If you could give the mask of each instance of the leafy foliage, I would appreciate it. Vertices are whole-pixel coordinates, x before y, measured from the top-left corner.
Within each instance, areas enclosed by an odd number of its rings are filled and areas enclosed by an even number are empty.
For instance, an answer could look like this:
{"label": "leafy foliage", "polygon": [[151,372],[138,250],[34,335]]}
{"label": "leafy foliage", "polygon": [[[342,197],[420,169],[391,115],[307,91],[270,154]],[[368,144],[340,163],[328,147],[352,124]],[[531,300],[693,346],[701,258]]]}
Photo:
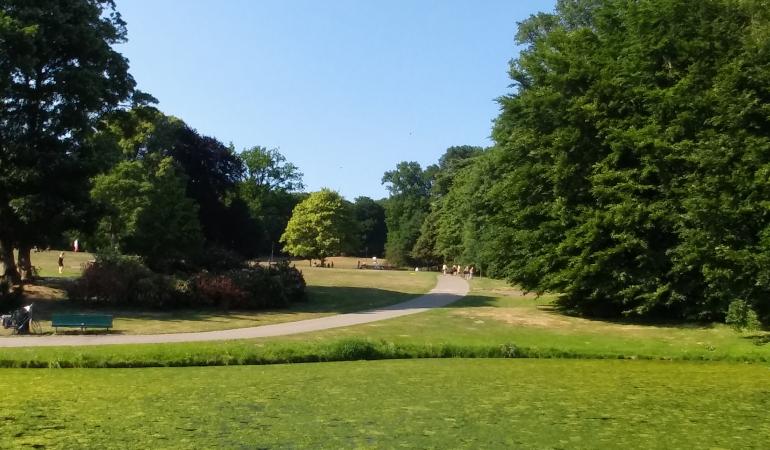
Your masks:
{"label": "leafy foliage", "polygon": [[81,277],[72,285],[68,289],[69,298],[96,306],[125,306],[159,308],[165,308],[181,306],[186,303],[186,298],[177,289],[176,280],[169,276],[154,273],[143,264],[140,258],[122,256],[114,253],[98,255],[96,262],[86,267]]}
{"label": "leafy foliage", "polygon": [[[27,255],[29,247],[80,223],[87,199],[87,180],[94,170],[94,155],[88,139],[100,114],[115,109],[134,95],[135,82],[128,72],[128,61],[112,47],[125,40],[125,26],[111,1],[83,0],[43,0],[37,1],[7,0],[0,4],[0,133],[0,239],[6,248],[16,245],[25,250],[20,254]],[[15,267],[7,252],[0,252],[4,274],[11,278],[17,278]],[[135,95],[134,101],[147,101],[147,96]]]}
{"label": "leafy foliage", "polygon": [[387,228],[385,220],[385,209],[381,201],[376,201],[368,197],[362,196],[355,199],[353,206],[354,214],[360,233],[359,239],[360,245],[356,253],[361,256],[380,256],[384,255],[384,250],[387,233]]}
{"label": "leafy foliage", "polygon": [[356,247],[357,228],[353,215],[352,206],[337,193],[328,189],[323,189],[312,194],[296,206],[281,239],[285,250],[290,254],[298,257],[323,260],[328,257],[338,255]]}
{"label": "leafy foliage", "polygon": [[699,1],[642,0],[558,1],[555,14],[538,14],[519,25],[518,41],[526,47],[511,65],[510,74],[518,90],[499,99],[502,109],[492,134],[497,145],[488,157],[489,174],[496,182],[483,188],[482,253],[493,275],[503,276],[529,290],[561,292],[564,307],[595,315],[651,315],[708,320],[723,318],[732,300],[742,299],[766,318],[770,291],[770,215],[767,210],[770,136],[770,89],[770,16],[764,2],[727,0]]}
{"label": "leafy foliage", "polygon": [[756,331],[761,327],[756,313],[744,300],[734,300],[729,306],[726,317],[725,322],[733,327],[737,331],[747,330],[748,331]]}
{"label": "leafy foliage", "polygon": [[185,179],[178,174],[171,158],[164,158],[157,164],[157,168],[145,166],[151,165],[151,160],[128,161],[117,164],[109,173],[95,177],[92,197],[107,209],[98,224],[97,235],[103,243],[123,253],[142,255],[152,267],[163,267],[176,260],[189,259],[199,254],[203,239],[197,215],[198,206],[185,195]]}
{"label": "leafy foliage", "polygon": [[[767,210],[770,130],[770,78],[770,15],[762,2],[725,0],[672,2],[668,0],[626,1],[562,0],[553,14],[538,14],[519,24],[517,40],[525,48],[509,67],[516,91],[499,99],[502,111],[492,131],[496,146],[487,152],[461,147],[449,149],[434,172],[430,211],[410,256],[473,263],[530,291],[562,293],[561,306],[577,312],[606,316],[659,316],[697,320],[724,319],[730,304],[743,304],[766,320],[770,319],[770,215]],[[399,183],[409,179],[406,165],[392,178]],[[403,227],[395,226],[393,242],[403,240]],[[408,221],[424,213],[411,212],[403,215]],[[405,182],[406,193],[415,182]],[[402,213],[394,210],[390,220]]]}
{"label": "leafy foliage", "polygon": [[97,257],[97,261],[86,268],[82,276],[69,289],[70,298],[96,306],[114,306],[168,309],[183,307],[206,307],[246,309],[259,309],[283,307],[306,299],[304,278],[298,270],[285,263],[267,267],[242,267],[219,272],[199,272],[188,279],[155,273],[143,264],[140,258],[122,256],[115,254],[104,254]]}
{"label": "leafy foliage", "polygon": [[432,174],[436,167],[423,170],[418,162],[400,162],[395,170],[386,172],[382,179],[382,183],[387,185],[390,195],[385,204],[387,228],[388,232],[385,247],[386,258],[394,265],[412,265],[415,261],[412,251],[420,235],[420,230],[430,208],[430,195],[432,184]]}
{"label": "leafy foliage", "polygon": [[293,303],[306,301],[306,284],[303,276],[296,268],[290,267],[286,262],[268,267],[259,266],[247,269],[233,270],[217,274],[203,273],[196,275],[191,282],[192,294],[196,299],[194,304],[221,307],[219,308],[248,310],[287,307]]}

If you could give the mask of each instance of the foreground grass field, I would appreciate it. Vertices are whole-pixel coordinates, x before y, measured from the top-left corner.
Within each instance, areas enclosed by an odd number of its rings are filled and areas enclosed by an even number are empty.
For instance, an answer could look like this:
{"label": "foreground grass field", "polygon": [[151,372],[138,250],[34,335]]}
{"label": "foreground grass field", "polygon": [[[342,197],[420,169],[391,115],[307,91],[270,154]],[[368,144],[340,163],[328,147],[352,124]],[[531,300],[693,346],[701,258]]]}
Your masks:
{"label": "foreground grass field", "polygon": [[[36,286],[28,288],[30,299],[38,305],[37,309],[43,332],[51,333],[50,315],[57,312],[86,313],[92,312],[109,313],[115,315],[113,332],[124,334],[144,334],[206,331],[248,327],[306,319],[375,308],[404,301],[429,291],[436,283],[436,274],[422,272],[357,270],[355,258],[332,258],[336,267],[349,267],[336,269],[310,267],[307,261],[298,261],[296,266],[302,270],[308,285],[308,301],[283,310],[269,311],[176,310],[172,311],[154,311],[123,309],[93,309],[71,304],[63,300],[66,295],[61,289],[62,282],[52,282],[45,286]],[[43,252],[33,254],[33,264],[43,266],[43,273],[47,273],[51,265],[56,266],[57,252]],[[74,254],[84,262],[92,259],[92,255],[84,253]],[[0,336],[11,334],[9,330],[0,330]],[[65,256],[65,260],[76,259]]]}
{"label": "foreground grass field", "polygon": [[358,447],[457,448],[619,448],[764,448],[770,438],[770,425],[765,419],[770,400],[768,368],[754,365],[627,361],[501,360],[470,360],[454,359],[336,363],[237,367],[145,369],[2,370],[0,388],[6,400],[0,418],[0,435],[9,447],[84,448],[126,447],[139,448],[351,448]]}

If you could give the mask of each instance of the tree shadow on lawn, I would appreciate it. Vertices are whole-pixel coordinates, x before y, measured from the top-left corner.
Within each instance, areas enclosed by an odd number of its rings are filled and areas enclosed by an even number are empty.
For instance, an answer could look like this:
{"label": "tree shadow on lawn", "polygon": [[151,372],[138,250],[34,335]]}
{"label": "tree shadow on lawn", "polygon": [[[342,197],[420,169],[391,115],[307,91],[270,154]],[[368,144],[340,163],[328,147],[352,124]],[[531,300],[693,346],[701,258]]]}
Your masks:
{"label": "tree shadow on lawn", "polygon": [[307,288],[308,300],[282,308],[255,310],[230,310],[210,307],[169,309],[168,310],[107,305],[96,305],[72,301],[60,296],[52,298],[30,296],[25,300],[25,304],[35,303],[35,315],[38,320],[50,320],[52,315],[61,313],[76,314],[111,314],[117,318],[174,322],[207,320],[212,321],[224,321],[228,319],[250,319],[257,315],[267,318],[276,315],[284,316],[294,314],[341,314],[369,310],[389,306],[408,301],[421,296],[421,294],[413,294],[374,288],[346,287],[329,287],[311,286]]}
{"label": "tree shadow on lawn", "polygon": [[751,340],[755,346],[762,346],[770,344],[770,332],[765,332],[763,333],[756,333],[749,335],[743,336],[743,339]]}

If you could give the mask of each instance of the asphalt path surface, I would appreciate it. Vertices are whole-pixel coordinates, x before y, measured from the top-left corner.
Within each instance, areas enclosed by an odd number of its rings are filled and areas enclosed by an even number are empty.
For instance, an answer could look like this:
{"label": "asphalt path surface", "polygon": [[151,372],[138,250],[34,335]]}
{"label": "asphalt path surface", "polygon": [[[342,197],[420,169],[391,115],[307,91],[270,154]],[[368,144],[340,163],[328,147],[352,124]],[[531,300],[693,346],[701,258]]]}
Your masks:
{"label": "asphalt path surface", "polygon": [[0,347],[84,346],[103,345],[164,343],[235,340],[290,335],[357,325],[409,315],[448,305],[467,295],[469,288],[467,281],[462,278],[448,275],[439,275],[436,285],[429,293],[408,301],[374,310],[329,316],[319,318],[254,327],[202,332],[141,335],[100,334],[78,335],[57,335],[0,337]]}

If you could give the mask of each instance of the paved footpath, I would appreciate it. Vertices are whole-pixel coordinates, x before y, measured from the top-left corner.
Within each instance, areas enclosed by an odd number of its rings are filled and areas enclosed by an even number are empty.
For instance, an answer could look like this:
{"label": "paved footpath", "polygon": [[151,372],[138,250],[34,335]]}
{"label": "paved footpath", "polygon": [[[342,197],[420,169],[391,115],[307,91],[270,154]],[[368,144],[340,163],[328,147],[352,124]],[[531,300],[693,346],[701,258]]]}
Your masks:
{"label": "paved footpath", "polygon": [[458,300],[467,294],[469,289],[468,283],[464,279],[447,275],[439,275],[436,287],[423,296],[401,303],[373,310],[263,326],[216,331],[145,335],[56,335],[0,337],[0,347],[82,346],[95,345],[134,344],[234,340],[289,335],[362,324],[423,312],[432,308],[442,307]]}

